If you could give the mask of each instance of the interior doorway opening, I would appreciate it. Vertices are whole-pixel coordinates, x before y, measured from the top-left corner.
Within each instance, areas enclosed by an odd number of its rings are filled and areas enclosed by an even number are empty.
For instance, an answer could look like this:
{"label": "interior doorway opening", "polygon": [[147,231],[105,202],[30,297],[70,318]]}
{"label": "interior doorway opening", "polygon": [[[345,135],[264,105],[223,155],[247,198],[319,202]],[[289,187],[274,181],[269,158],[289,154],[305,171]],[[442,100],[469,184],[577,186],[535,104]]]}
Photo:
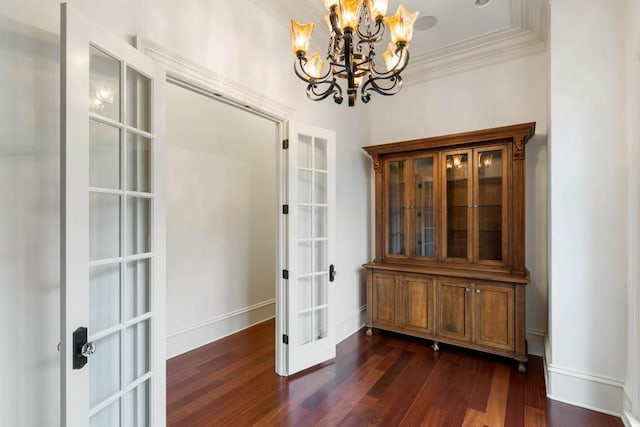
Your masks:
{"label": "interior doorway opening", "polygon": [[278,254],[279,249],[278,234],[280,123],[221,101],[216,96],[170,82],[166,85],[167,195],[167,357],[172,357],[209,343],[276,316],[276,298]]}

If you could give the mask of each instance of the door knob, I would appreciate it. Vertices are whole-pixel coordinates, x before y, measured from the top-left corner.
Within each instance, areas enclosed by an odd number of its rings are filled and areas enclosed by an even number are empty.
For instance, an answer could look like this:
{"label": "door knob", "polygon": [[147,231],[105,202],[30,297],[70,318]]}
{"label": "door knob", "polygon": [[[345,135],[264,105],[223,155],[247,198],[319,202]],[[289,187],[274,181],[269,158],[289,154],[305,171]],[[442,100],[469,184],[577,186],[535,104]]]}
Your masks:
{"label": "door knob", "polygon": [[86,327],[78,327],[73,333],[73,369],[80,369],[84,367],[88,360],[88,356],[94,353],[96,349],[96,346],[94,342],[88,342],[88,332]]}

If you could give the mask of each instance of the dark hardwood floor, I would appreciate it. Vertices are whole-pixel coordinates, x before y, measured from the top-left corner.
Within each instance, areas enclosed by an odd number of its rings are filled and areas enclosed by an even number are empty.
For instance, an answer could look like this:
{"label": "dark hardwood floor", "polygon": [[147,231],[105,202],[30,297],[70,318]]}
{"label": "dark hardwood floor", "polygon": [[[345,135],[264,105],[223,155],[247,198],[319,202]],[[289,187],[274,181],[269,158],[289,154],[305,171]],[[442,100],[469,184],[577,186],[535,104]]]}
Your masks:
{"label": "dark hardwood floor", "polygon": [[167,426],[371,426],[521,426],[602,427],[623,425],[620,419],[547,399],[545,394],[542,359],[532,355],[527,374],[519,374],[510,360],[443,345],[439,353],[433,353],[430,342],[378,331],[368,338],[362,330],[338,344],[336,361],[286,379],[274,373],[274,324],[272,320],[169,360],[167,364]]}

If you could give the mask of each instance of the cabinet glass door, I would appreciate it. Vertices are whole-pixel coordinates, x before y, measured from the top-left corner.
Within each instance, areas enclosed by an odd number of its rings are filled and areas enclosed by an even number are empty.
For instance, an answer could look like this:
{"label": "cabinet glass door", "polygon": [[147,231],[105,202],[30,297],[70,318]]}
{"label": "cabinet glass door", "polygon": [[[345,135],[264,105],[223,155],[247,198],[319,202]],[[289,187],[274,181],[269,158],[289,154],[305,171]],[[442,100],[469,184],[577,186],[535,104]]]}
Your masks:
{"label": "cabinet glass door", "polygon": [[477,170],[476,201],[474,205],[477,209],[477,245],[475,251],[478,261],[491,261],[501,263],[505,261],[508,243],[506,239],[506,235],[503,231],[507,216],[506,205],[506,188],[505,181],[507,161],[505,161],[506,149],[499,147],[476,150],[475,157],[475,163]]}
{"label": "cabinet glass door", "polygon": [[405,247],[406,243],[405,192],[405,160],[388,161],[388,190],[388,225],[387,248],[387,253],[391,255],[403,255],[407,253]]}
{"label": "cabinet glass door", "polygon": [[466,260],[470,259],[471,245],[470,235],[471,215],[471,188],[470,181],[472,172],[470,167],[471,151],[445,153],[446,175],[445,195],[446,217],[446,258],[452,258]]}
{"label": "cabinet glass door", "polygon": [[437,222],[434,209],[435,205],[434,164],[434,157],[422,158],[413,160],[413,207],[412,211],[414,228],[414,255],[420,257],[436,257],[436,250]]}

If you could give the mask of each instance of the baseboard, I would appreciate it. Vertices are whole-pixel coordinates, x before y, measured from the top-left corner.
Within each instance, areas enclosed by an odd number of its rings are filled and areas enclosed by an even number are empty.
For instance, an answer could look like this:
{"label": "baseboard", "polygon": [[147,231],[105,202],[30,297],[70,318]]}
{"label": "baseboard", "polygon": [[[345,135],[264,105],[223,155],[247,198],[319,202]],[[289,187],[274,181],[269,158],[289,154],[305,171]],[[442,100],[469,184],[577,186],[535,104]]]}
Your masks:
{"label": "baseboard", "polygon": [[623,411],[624,382],[616,379],[597,375],[551,364],[549,341],[545,338],[545,375],[547,390],[547,396],[551,399],[592,410],[620,417]]}
{"label": "baseboard", "polygon": [[271,299],[221,315],[176,331],[171,332],[167,336],[167,358],[174,357],[225,337],[272,318],[275,316],[275,299]]}
{"label": "baseboard", "polygon": [[336,327],[336,344],[342,341],[360,329],[365,325],[366,321],[366,312],[367,308],[365,304],[359,308],[356,312],[349,316],[345,319],[337,322]]}
{"label": "baseboard", "polygon": [[526,332],[527,346],[528,354],[543,357],[544,355],[544,343],[545,331],[534,329],[527,329]]}
{"label": "baseboard", "polygon": [[626,427],[640,427],[640,419],[639,419],[635,417],[630,413],[626,411],[624,411],[622,415],[622,420],[625,426]]}
{"label": "baseboard", "polygon": [[622,415],[622,419],[625,427],[640,427],[640,419],[634,416],[632,413],[631,397],[630,397],[628,388],[626,386],[624,389],[624,409]]}

